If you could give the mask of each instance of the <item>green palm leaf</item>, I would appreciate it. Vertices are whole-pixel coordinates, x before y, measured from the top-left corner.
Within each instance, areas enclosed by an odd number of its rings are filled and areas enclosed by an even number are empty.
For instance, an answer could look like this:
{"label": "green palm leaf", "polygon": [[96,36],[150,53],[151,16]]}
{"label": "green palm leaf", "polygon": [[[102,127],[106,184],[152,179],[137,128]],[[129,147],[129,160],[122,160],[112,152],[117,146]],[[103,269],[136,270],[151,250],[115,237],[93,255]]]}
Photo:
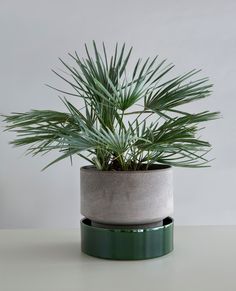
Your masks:
{"label": "green palm leaf", "polygon": [[182,75],[174,77],[168,79],[168,75],[173,71],[175,65],[167,64],[166,60],[159,60],[158,56],[144,60],[138,59],[132,69],[129,64],[132,48],[127,50],[125,43],[120,47],[116,44],[113,53],[109,54],[103,42],[101,50],[93,41],[91,50],[85,43],[85,53],[81,57],[77,52],[68,55],[74,64],[70,65],[60,58],[61,63],[67,74],[52,71],[70,87],[70,91],[49,86],[69,98],[78,97],[83,101],[83,108],[78,108],[64,96],[61,100],[65,106],[67,112],[61,112],[50,110],[34,110],[24,113],[14,113],[4,116],[6,130],[16,132],[17,138],[10,142],[16,146],[27,146],[27,152],[32,155],[45,154],[53,150],[58,150],[60,156],[49,164],[45,168],[68,157],[72,160],[72,156],[80,156],[96,166],[99,170],[135,170],[146,168],[155,163],[186,167],[204,167],[209,165],[206,155],[211,148],[210,143],[199,138],[199,124],[219,118],[219,112],[206,111],[194,113],[184,112],[180,106],[206,98],[210,95],[212,87],[207,78],[195,78],[201,71],[193,70]]}

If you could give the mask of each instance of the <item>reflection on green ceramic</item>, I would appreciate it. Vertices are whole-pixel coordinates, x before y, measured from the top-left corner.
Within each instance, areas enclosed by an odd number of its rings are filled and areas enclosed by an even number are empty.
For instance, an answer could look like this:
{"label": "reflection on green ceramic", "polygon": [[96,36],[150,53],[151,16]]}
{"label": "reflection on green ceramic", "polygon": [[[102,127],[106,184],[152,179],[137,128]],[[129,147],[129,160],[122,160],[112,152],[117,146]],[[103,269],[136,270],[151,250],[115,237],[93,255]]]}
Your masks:
{"label": "reflection on green ceramic", "polygon": [[174,224],[172,218],[169,217],[163,220],[163,226],[138,229],[120,229],[104,228],[91,226],[91,221],[86,218],[81,220],[81,247],[83,252],[89,255],[106,259],[123,260],[133,260],[146,259],[158,257],[165,255],[173,250],[173,232]]}

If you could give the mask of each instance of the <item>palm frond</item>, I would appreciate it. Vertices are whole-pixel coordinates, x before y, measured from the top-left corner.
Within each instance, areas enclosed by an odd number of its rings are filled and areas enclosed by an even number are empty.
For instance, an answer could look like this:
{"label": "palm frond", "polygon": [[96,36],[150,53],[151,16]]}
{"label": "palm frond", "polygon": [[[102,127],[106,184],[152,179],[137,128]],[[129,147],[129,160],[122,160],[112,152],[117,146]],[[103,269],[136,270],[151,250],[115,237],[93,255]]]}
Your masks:
{"label": "palm frond", "polygon": [[[6,130],[16,132],[17,138],[10,142],[16,146],[27,146],[27,152],[32,155],[45,154],[53,150],[58,150],[60,155],[57,159],[48,164],[45,168],[68,157],[72,160],[72,156],[80,156],[96,166],[100,170],[136,170],[146,168],[155,163],[186,167],[204,167],[208,165],[206,155],[211,148],[210,144],[198,137],[199,123],[206,122],[219,118],[219,112],[211,112],[207,110],[195,113],[189,113],[182,110],[181,106],[205,98],[210,95],[212,87],[207,78],[194,79],[200,70],[192,70],[182,75],[168,79],[169,72],[173,72],[174,65],[167,63],[166,59],[160,61],[158,56],[141,61],[139,58],[132,69],[128,66],[133,48],[127,49],[124,43],[120,48],[117,43],[111,56],[103,42],[101,51],[94,41],[91,49],[85,43],[85,53],[82,57],[76,52],[68,55],[74,64],[70,65],[60,58],[65,74],[51,70],[70,87],[70,91],[49,86],[67,97],[61,98],[67,110],[65,113],[51,110],[34,110],[24,113],[14,113],[4,116]],[[83,102],[83,108],[77,108],[68,98],[79,97]],[[132,120],[127,118],[132,116]]]}

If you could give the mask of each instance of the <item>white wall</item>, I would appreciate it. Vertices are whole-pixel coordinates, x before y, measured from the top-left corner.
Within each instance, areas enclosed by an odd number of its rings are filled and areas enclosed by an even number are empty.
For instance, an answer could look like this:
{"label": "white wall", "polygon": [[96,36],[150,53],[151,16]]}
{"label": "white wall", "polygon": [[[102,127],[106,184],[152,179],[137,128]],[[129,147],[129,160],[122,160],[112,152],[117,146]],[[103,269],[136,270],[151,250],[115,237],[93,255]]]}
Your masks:
{"label": "white wall", "polygon": [[[205,103],[194,104],[192,109],[197,111],[207,107],[211,110],[221,110],[224,118],[210,124],[204,134],[214,146],[211,156],[217,158],[209,169],[185,169],[175,168],[175,218],[177,224],[236,224],[236,160],[235,149],[236,133],[235,119],[236,98],[235,94],[236,52],[236,2],[232,0],[213,1],[209,0],[173,0],[169,1],[153,0],[146,1],[134,0],[119,1],[111,0],[88,1],[76,0],[59,1],[53,0],[20,0],[2,0],[0,7],[0,81],[1,85],[0,98],[0,113],[27,111],[32,108],[63,110],[63,106],[58,99],[56,93],[43,85],[45,83],[64,85],[50,72],[50,68],[60,66],[57,57],[65,57],[67,52],[81,51],[84,43],[94,39],[98,42],[103,40],[111,47],[117,40],[134,46],[134,57],[153,55],[157,54],[175,63],[177,73],[182,73],[193,68],[204,68],[203,75],[209,75],[214,85],[214,94]],[[0,132],[0,228],[49,227],[77,227],[80,219],[79,208],[79,168],[85,162],[77,160],[72,168],[67,160],[50,168],[45,172],[39,171],[54,155],[42,158],[24,157],[22,148],[14,149],[7,144],[14,134]]]}

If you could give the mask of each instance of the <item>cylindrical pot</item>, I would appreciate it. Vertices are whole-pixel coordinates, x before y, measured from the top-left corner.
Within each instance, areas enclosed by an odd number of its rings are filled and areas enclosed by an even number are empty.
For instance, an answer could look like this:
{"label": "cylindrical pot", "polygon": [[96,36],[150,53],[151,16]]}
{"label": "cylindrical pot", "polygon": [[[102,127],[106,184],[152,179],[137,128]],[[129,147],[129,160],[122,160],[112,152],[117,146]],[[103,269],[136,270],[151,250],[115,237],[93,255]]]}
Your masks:
{"label": "cylindrical pot", "polygon": [[82,167],[80,171],[81,199],[81,214],[95,223],[118,225],[135,225],[146,224],[161,221],[168,216],[172,216],[173,210],[173,198],[172,167],[165,165],[155,165],[150,170],[130,171],[102,171],[98,170],[93,166],[88,166]]}

